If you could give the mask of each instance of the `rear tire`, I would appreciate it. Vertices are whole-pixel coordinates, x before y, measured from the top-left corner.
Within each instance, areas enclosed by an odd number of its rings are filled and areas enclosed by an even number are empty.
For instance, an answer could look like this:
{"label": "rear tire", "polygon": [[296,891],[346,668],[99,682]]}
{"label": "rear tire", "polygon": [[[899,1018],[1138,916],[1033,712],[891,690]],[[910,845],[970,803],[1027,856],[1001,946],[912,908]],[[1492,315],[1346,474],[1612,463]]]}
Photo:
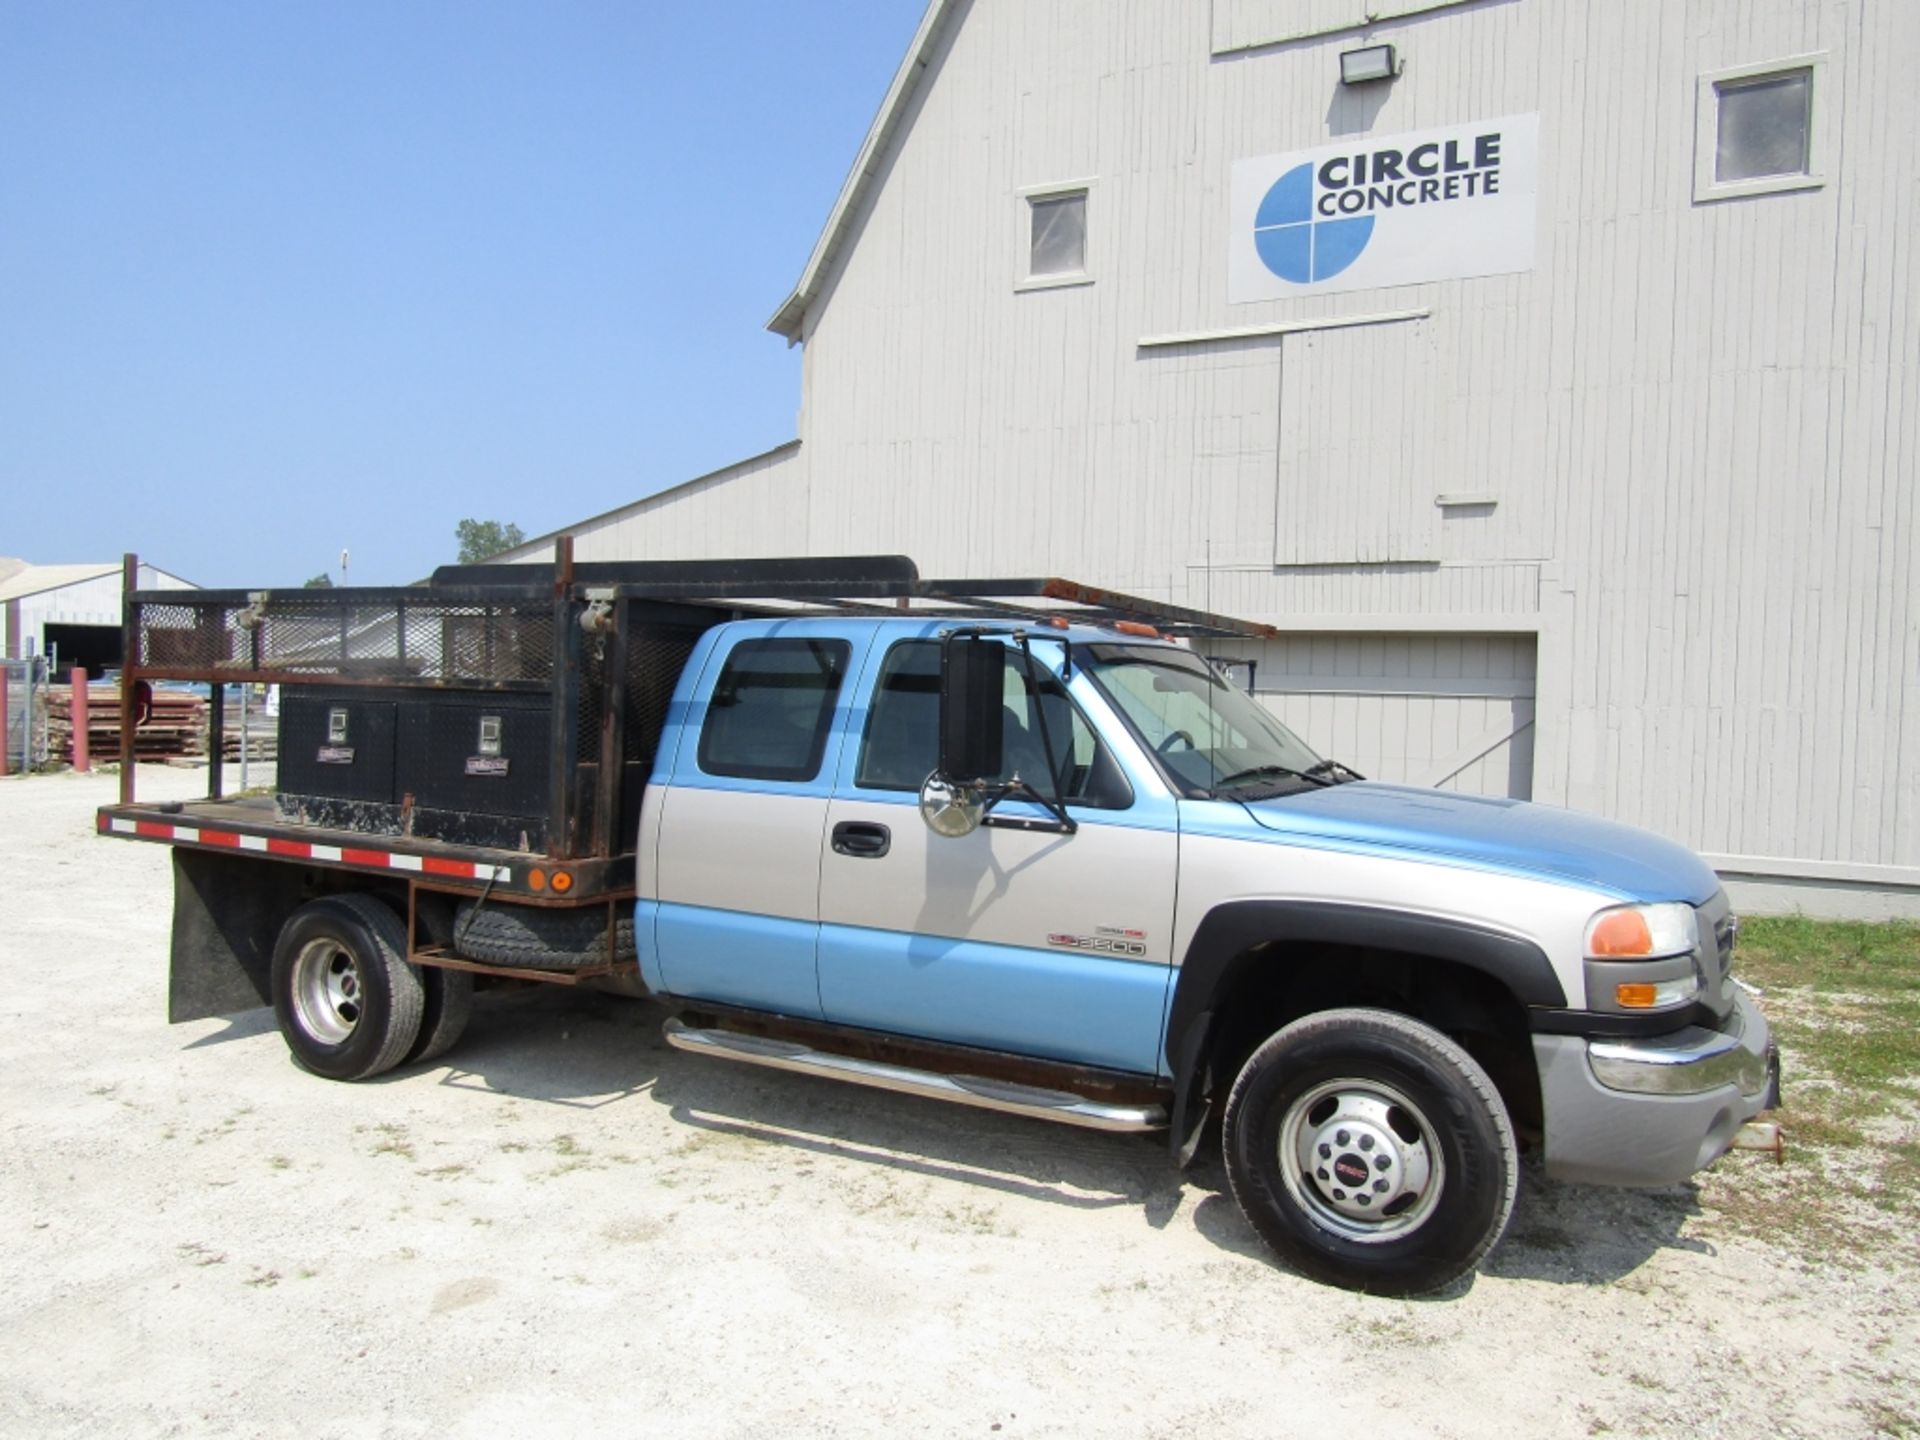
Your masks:
{"label": "rear tire", "polygon": [[436,966],[422,966],[424,1009],[419,1034],[404,1063],[424,1062],[436,1059],[459,1041],[470,1020],[474,990],[474,977],[471,972]]}
{"label": "rear tire", "polygon": [[404,1061],[419,1035],[425,999],[420,973],[405,960],[406,928],[393,911],[372,896],[348,894],[314,900],[295,912],[280,932],[273,957],[271,983],[275,1011],[282,1034],[298,1064],[325,1078],[350,1081],[370,1078]]}
{"label": "rear tire", "polygon": [[1394,1012],[1356,1008],[1323,1012],[1298,1020],[1275,1033],[1250,1056],[1232,1089],[1223,1118],[1223,1144],[1230,1187],[1248,1221],[1283,1259],[1311,1277],[1346,1288],[1390,1295],[1415,1295],[1438,1289],[1472,1271],[1505,1232],[1517,1193],[1518,1149],[1504,1105],[1487,1073],[1457,1043],[1430,1027]]}

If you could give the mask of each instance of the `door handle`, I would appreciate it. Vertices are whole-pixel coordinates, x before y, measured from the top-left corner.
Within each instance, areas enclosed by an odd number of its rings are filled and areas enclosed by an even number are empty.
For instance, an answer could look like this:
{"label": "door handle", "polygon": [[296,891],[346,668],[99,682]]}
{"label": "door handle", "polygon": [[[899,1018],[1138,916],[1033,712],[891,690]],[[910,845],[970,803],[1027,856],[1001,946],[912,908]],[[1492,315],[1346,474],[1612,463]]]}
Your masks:
{"label": "door handle", "polygon": [[890,829],[885,825],[871,822],[843,821],[834,826],[831,837],[832,849],[837,853],[855,858],[882,858],[889,852],[891,840]]}

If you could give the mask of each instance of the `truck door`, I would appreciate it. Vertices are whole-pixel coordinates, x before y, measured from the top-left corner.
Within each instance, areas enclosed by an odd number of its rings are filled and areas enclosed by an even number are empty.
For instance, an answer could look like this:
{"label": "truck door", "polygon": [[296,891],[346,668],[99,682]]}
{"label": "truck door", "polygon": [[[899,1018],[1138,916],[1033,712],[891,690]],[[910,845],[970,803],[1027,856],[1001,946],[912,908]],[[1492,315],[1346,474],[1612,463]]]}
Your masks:
{"label": "truck door", "polygon": [[704,664],[664,787],[654,871],[653,938],[658,968],[667,992],[800,1016],[820,1016],[816,973],[819,867],[831,783],[839,758],[850,679],[864,658],[872,627],[809,620],[766,623],[730,632]]}
{"label": "truck door", "polygon": [[[939,641],[930,629],[873,645],[827,814],[828,844],[821,861],[820,996],[827,1020],[926,1038],[1140,1073],[1161,1072],[1163,1011],[1169,980],[1178,839],[1174,800],[1143,757],[1100,736],[1123,733],[1099,693],[1081,678],[1063,687],[1050,671],[1038,688],[1029,683],[1017,651],[1009,650],[1003,712],[1008,767],[1047,791],[1039,724],[1042,707],[1060,760],[1063,791],[1079,829],[1071,835],[1043,828],[1052,818],[1032,803],[1005,801],[971,835],[956,839],[934,835],[917,814],[917,792],[937,758]],[[1035,657],[1047,664],[1063,647],[1035,641]]]}

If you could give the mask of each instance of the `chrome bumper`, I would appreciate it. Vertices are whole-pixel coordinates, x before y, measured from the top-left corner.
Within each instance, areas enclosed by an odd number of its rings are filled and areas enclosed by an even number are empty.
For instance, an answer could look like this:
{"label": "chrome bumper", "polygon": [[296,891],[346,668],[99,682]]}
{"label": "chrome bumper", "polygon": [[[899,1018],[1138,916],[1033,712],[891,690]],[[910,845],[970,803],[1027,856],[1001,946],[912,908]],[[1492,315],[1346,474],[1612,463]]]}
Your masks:
{"label": "chrome bumper", "polygon": [[1543,1106],[1545,1163],[1549,1175],[1562,1179],[1617,1185],[1656,1185],[1680,1182],[1724,1153],[1743,1124],[1778,1103],[1778,1055],[1765,1020],[1743,992],[1723,1029],[1690,1028],[1655,1040],[1590,1040],[1579,1036],[1535,1035],[1534,1046]]}
{"label": "chrome bumper", "polygon": [[1771,1042],[1765,1020],[1742,993],[1725,1029],[1690,1027],[1672,1035],[1649,1040],[1595,1041],[1588,1044],[1588,1061],[1597,1080],[1608,1089],[1638,1094],[1695,1095],[1732,1085],[1745,1097],[1777,1094],[1779,1054]]}

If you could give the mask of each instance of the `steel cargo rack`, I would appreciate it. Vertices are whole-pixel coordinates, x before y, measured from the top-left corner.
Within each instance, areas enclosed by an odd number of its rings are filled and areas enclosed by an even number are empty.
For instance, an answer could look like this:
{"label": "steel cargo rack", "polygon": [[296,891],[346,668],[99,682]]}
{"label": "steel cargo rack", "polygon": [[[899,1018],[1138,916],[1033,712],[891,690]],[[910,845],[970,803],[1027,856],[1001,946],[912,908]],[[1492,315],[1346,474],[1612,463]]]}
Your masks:
{"label": "steel cargo rack", "polygon": [[[181,854],[287,860],[321,890],[373,883],[406,902],[410,957],[423,963],[519,974],[456,954],[446,917],[453,905],[499,901],[551,910],[605,909],[606,963],[538,977],[580,979],[634,968],[615,943],[619,905],[634,898],[638,809],[677,680],[700,636],[711,626],[739,616],[822,614],[1107,626],[1126,633],[1202,638],[1271,636],[1270,628],[1062,579],[928,580],[903,556],[575,564],[569,536],[560,538],[552,564],[444,566],[420,586],[276,590],[138,591],[136,558],[126,557],[121,714],[143,715],[156,684],[206,685],[210,690],[207,794],[201,801],[140,803],[133,726],[121,733],[119,803],[99,810],[101,832],[171,844]],[[272,793],[224,795],[221,763],[227,686],[279,686],[278,773]]]}

